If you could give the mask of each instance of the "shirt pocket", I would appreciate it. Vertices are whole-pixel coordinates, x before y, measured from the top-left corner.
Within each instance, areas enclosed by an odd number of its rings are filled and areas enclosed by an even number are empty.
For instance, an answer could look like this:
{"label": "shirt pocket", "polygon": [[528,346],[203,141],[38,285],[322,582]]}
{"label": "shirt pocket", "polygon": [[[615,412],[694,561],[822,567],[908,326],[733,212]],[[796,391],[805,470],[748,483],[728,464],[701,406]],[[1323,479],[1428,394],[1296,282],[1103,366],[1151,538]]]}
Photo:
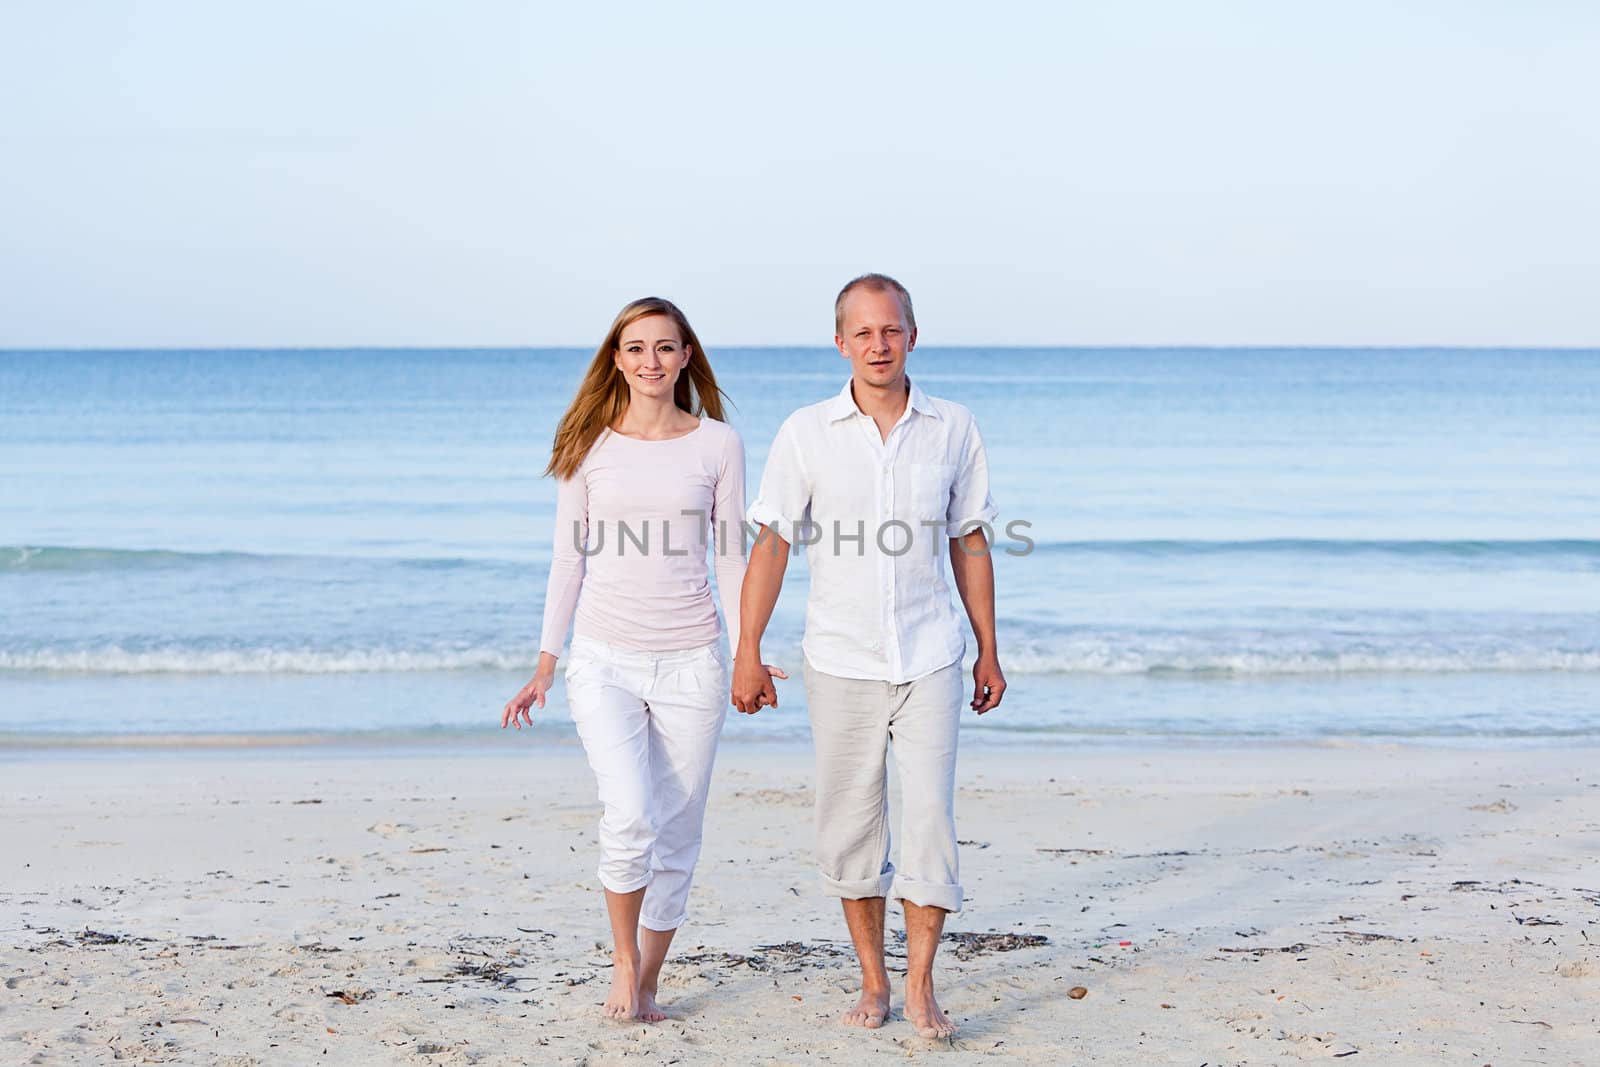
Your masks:
{"label": "shirt pocket", "polygon": [[910,466],[910,490],[909,499],[914,519],[946,522],[955,467],[951,464],[933,464],[915,463]]}

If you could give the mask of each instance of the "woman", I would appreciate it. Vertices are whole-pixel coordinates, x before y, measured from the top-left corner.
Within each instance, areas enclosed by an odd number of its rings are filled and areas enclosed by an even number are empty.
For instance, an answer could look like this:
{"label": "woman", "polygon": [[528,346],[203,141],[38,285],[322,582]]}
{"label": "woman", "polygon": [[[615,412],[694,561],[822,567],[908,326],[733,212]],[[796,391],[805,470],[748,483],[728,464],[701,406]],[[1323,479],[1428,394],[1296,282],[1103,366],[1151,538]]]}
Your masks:
{"label": "woman", "polygon": [[656,1001],[659,972],[677,928],[686,917],[686,901],[700,846],[705,801],[729,694],[722,635],[708,585],[707,544],[714,543],[716,576],[731,639],[737,641],[739,597],[743,571],[744,452],[739,435],[723,422],[723,399],[704,351],[679,308],[664,299],[648,298],[631,303],[618,314],[557,430],[547,473],[559,478],[554,551],[548,580],[538,670],[504,709],[501,726],[531,724],[530,705],[544,707],[568,625],[576,618],[566,673],[569,706],[598,784],[604,813],[598,828],[602,854],[599,870],[614,940],[612,986],[603,1011],[612,1018],[665,1019]]}

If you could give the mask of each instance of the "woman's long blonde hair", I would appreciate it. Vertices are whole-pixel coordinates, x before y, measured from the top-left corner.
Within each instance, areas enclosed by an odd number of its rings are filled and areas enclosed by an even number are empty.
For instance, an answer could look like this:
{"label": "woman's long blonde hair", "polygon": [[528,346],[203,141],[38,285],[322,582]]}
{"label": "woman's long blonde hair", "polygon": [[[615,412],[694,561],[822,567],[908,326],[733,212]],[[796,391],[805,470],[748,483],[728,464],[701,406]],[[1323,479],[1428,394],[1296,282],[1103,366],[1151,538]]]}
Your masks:
{"label": "woman's long blonde hair", "polygon": [[723,394],[717,384],[706,353],[681,310],[665,298],[649,297],[631,302],[620,311],[586,371],[573,400],[559,424],[554,437],[551,458],[544,473],[565,481],[574,475],[603,432],[616,422],[628,408],[631,390],[615,362],[621,334],[632,323],[650,315],[665,315],[674,322],[690,356],[675,382],[674,398],[677,408],[724,422]]}

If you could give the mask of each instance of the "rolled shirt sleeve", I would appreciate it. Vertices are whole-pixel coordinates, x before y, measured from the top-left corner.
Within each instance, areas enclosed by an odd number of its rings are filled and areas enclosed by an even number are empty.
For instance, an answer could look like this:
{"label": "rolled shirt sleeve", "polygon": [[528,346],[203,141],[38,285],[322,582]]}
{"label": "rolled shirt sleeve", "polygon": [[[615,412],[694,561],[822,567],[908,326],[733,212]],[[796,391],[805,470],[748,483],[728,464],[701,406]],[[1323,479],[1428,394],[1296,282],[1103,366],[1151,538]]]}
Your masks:
{"label": "rolled shirt sleeve", "polygon": [[768,526],[787,541],[793,544],[796,529],[807,516],[812,494],[810,481],[801,455],[793,415],[780,428],[769,451],[756,501],[749,508],[747,516],[752,524]]}
{"label": "rolled shirt sleeve", "polygon": [[951,538],[959,538],[977,528],[980,522],[990,528],[990,540],[993,541],[992,526],[999,512],[990,494],[990,479],[987,455],[976,420],[969,416],[967,434],[952,484],[946,519],[946,535]]}

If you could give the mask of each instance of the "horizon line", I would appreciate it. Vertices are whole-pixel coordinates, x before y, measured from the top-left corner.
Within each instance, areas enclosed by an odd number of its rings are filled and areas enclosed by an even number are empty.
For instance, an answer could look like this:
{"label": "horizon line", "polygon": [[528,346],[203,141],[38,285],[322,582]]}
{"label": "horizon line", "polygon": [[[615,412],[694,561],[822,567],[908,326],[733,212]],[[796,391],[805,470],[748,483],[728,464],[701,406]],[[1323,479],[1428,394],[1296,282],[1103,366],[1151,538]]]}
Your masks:
{"label": "horizon line", "polygon": [[[1280,343],[1223,344],[1213,343],[1108,344],[1065,343],[972,343],[919,345],[919,350],[949,350],[980,349],[1026,351],[1115,351],[1138,352],[1197,351],[1312,351],[1345,352],[1380,351],[1409,352],[1442,351],[1600,353],[1600,345],[1497,344],[1328,344]],[[24,353],[130,353],[192,352],[200,353],[257,352],[506,352],[591,350],[592,344],[455,344],[395,345],[362,343],[358,344],[101,345],[40,346],[0,345],[0,355]],[[718,343],[707,349],[780,351],[787,350],[836,351],[831,344],[758,343]]]}

